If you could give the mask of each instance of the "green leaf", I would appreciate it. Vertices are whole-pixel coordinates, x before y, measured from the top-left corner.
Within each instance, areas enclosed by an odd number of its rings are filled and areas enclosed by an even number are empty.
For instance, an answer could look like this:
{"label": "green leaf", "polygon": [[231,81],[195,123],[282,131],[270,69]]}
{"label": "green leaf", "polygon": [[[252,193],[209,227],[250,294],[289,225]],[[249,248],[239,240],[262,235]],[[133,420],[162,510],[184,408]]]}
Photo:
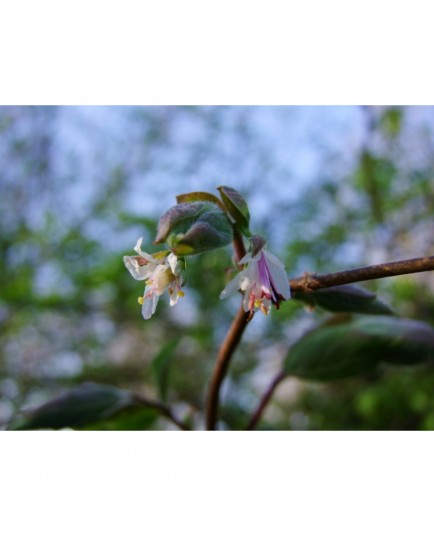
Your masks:
{"label": "green leaf", "polygon": [[176,196],[177,204],[192,202],[201,201],[210,202],[218,205],[220,209],[224,212],[226,211],[225,207],[219,198],[212,194],[205,192],[190,192],[192,193],[183,194]]}
{"label": "green leaf", "polygon": [[169,378],[170,367],[174,356],[174,352],[179,342],[179,338],[175,340],[172,340],[162,347],[152,362],[152,372],[158,387],[161,400],[165,401],[166,400]]}
{"label": "green leaf", "polygon": [[284,367],[287,374],[310,380],[330,381],[368,372],[382,361],[389,363],[410,365],[420,363],[434,356],[434,329],[427,324],[412,320],[380,316],[374,319],[364,317],[342,323],[324,325],[306,334],[295,343],[286,358]]}
{"label": "green leaf", "polygon": [[85,383],[67,391],[37,408],[26,413],[24,417],[12,425],[14,430],[25,430],[43,428],[60,429],[58,428],[83,426],[106,419],[122,409],[134,404],[134,397],[129,392],[105,385],[90,383]]}
{"label": "green leaf", "polygon": [[154,426],[161,414],[155,408],[149,407],[129,406],[123,409],[122,409],[106,419],[78,428],[80,430],[116,431],[137,431],[153,429]]}
{"label": "green leaf", "polygon": [[348,377],[368,372],[378,364],[381,354],[377,352],[376,343],[370,337],[359,333],[353,329],[351,323],[322,326],[306,334],[293,345],[284,363],[284,368],[287,374],[310,380],[329,381]]}
{"label": "green leaf", "polygon": [[306,303],[312,307],[318,306],[326,310],[338,313],[341,312],[347,312],[376,315],[393,315],[393,310],[373,293],[357,285],[342,285],[318,290],[311,292],[305,292],[297,291],[292,294],[292,298]]}
{"label": "green leaf", "polygon": [[252,236],[249,229],[250,215],[247,203],[238,191],[232,188],[225,186],[221,186],[217,188],[219,191],[227,212],[234,222],[237,229],[247,237]]}
{"label": "green leaf", "polygon": [[157,236],[154,243],[160,243],[166,241],[171,250],[178,255],[193,255],[228,245],[233,240],[233,234],[231,226],[226,214],[214,203],[198,201],[182,203],[170,208],[159,220]]}
{"label": "green leaf", "polygon": [[425,361],[434,357],[434,328],[428,324],[423,322],[410,319],[387,317],[368,318],[360,318],[355,322],[358,329],[368,334],[377,340],[384,348],[381,360],[390,364],[403,365],[414,365]]}

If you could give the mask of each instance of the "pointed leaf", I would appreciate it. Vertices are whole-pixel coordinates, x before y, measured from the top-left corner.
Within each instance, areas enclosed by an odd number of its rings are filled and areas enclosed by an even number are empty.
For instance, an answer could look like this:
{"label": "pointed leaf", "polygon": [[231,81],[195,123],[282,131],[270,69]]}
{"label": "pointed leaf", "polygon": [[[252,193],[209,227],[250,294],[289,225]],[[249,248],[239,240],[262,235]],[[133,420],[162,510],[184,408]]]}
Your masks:
{"label": "pointed leaf", "polygon": [[212,194],[205,192],[190,192],[192,193],[181,194],[176,197],[177,203],[179,204],[183,203],[201,201],[210,202],[218,205],[220,209],[224,212],[226,211],[225,207],[219,198]]}
{"label": "pointed leaf", "polygon": [[380,360],[381,354],[377,348],[376,341],[365,335],[357,333],[352,327],[351,323],[320,327],[305,335],[293,345],[285,361],[284,367],[287,374],[310,380],[327,381],[344,378],[368,372],[374,368]]}
{"label": "pointed leaf", "polygon": [[85,383],[65,392],[35,409],[26,413],[24,418],[17,422],[13,429],[22,430],[44,428],[57,429],[67,427],[82,426],[105,419],[121,409],[133,404],[133,396],[128,392],[110,386],[91,383]]}
{"label": "pointed leaf", "polygon": [[381,357],[382,361],[392,364],[403,365],[412,365],[420,363],[434,357],[434,328],[427,323],[410,319],[391,317],[383,317],[371,318],[366,317],[360,318],[355,322],[357,329],[375,338],[384,347],[384,351]]}
{"label": "pointed leaf", "polygon": [[157,231],[157,235],[154,242],[156,244],[164,242],[175,225],[179,228],[178,232],[186,231],[204,211],[211,207],[210,203],[196,202],[191,203],[183,203],[172,207],[163,214],[160,218]]}
{"label": "pointed leaf", "polygon": [[334,380],[368,372],[381,362],[412,365],[434,357],[434,329],[426,323],[392,317],[380,316],[374,319],[365,317],[341,323],[324,325],[304,335],[294,344],[285,361],[285,370],[288,374],[307,379],[325,381]]}
{"label": "pointed leaf", "polygon": [[239,231],[246,236],[252,236],[249,229],[250,215],[247,203],[238,191],[232,188],[225,186],[220,186],[218,188],[227,212],[234,222]]}
{"label": "pointed leaf", "polygon": [[331,287],[310,292],[305,292],[297,291],[292,294],[292,298],[301,301],[313,307],[318,306],[329,311],[336,312],[348,312],[377,315],[393,315],[393,310],[373,293],[360,286],[354,285],[343,285],[341,286]]}
{"label": "pointed leaf", "polygon": [[233,240],[232,228],[225,212],[212,203],[208,202],[191,202],[182,203],[170,208],[160,219],[155,243],[160,243],[166,241],[172,252],[178,255],[191,255],[201,253],[227,245]]}

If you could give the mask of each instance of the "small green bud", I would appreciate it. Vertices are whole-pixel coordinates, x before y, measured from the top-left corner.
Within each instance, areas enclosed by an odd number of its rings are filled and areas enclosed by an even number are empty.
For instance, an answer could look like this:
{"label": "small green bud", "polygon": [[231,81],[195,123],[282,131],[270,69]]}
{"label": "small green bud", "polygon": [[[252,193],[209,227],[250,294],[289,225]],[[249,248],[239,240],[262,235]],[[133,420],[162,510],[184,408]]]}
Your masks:
{"label": "small green bud", "polygon": [[197,254],[228,245],[232,241],[233,237],[231,225],[226,215],[216,204],[209,202],[185,202],[172,207],[160,218],[155,244],[166,242],[174,254],[181,256]]}

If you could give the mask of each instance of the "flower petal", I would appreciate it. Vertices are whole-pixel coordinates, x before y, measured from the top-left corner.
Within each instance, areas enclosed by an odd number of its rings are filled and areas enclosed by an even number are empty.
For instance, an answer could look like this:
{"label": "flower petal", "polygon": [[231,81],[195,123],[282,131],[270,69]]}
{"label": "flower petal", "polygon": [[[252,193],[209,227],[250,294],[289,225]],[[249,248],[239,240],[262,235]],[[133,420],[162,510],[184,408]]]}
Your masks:
{"label": "flower petal", "polygon": [[141,236],[137,241],[136,245],[135,245],[134,249],[140,256],[144,258],[149,262],[153,264],[159,264],[159,261],[157,260],[151,255],[141,250],[141,246],[143,239]]}
{"label": "flower petal", "polygon": [[238,262],[239,265],[246,264],[252,260],[252,257],[250,252],[247,252],[245,256],[241,258]]}
{"label": "flower petal", "polygon": [[232,295],[237,292],[240,288],[242,278],[244,278],[244,270],[236,275],[234,279],[233,279],[229,282],[221,293],[220,295],[220,299],[224,299]]}
{"label": "flower petal", "polygon": [[[150,297],[144,299],[142,307],[142,315],[145,320],[151,318],[151,317],[155,312],[157,305],[159,297],[159,296],[155,294]],[[145,290],[145,296],[146,294],[146,288]]]}
{"label": "flower petal", "polygon": [[167,257],[166,261],[169,265],[173,274],[176,276],[180,275],[181,269],[181,265],[178,261],[178,257],[174,254],[170,253]]}
{"label": "flower petal", "polygon": [[148,265],[140,266],[137,260],[134,256],[123,256],[123,261],[126,267],[135,280],[142,280],[147,279],[154,268],[154,265],[150,266]]}
{"label": "flower petal", "polygon": [[274,255],[267,251],[263,251],[267,262],[267,266],[269,270],[272,279],[272,283],[277,293],[281,295],[285,300],[290,299],[291,295],[289,281],[284,266],[280,260]]}
{"label": "flower petal", "polygon": [[152,284],[153,292],[159,295],[163,294],[167,287],[173,282],[175,278],[167,265],[158,265],[155,269],[152,275]]}
{"label": "flower petal", "polygon": [[137,241],[135,246],[134,249],[140,256],[141,254],[141,246],[143,239],[143,237],[140,237]]}
{"label": "flower petal", "polygon": [[258,266],[257,262],[252,261],[248,265],[246,269],[241,273],[243,276],[240,285],[240,289],[245,292],[250,293],[251,289],[256,285],[260,291],[260,283]]}
{"label": "flower petal", "polygon": [[250,306],[249,304],[250,298],[249,294],[245,293],[243,296],[242,305],[243,303],[243,308],[245,312],[249,312],[250,310]]}
{"label": "flower petal", "polygon": [[176,305],[178,301],[180,296],[176,290],[174,290],[170,295],[170,306],[172,306]]}

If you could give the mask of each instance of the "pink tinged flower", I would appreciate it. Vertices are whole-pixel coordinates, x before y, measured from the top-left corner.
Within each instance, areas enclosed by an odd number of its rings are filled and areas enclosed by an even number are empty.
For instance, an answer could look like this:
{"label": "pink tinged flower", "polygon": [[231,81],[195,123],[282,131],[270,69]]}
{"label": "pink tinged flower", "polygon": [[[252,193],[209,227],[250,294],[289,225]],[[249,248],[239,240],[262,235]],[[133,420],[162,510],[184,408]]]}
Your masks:
{"label": "pink tinged flower", "polygon": [[145,319],[149,319],[155,312],[159,298],[167,288],[170,298],[170,305],[174,306],[177,302],[184,294],[180,287],[183,285],[183,271],[185,264],[183,260],[171,253],[168,256],[166,251],[151,255],[141,250],[142,237],[140,238],[134,248],[139,256],[124,256],[123,259],[126,267],[136,280],[145,280],[145,288],[144,295],[138,298],[138,302],[142,305],[142,314]]}
{"label": "pink tinged flower", "polygon": [[240,260],[239,264],[247,264],[247,267],[243,270],[225,287],[220,296],[223,299],[231,295],[240,290],[244,293],[243,300],[243,307],[246,312],[253,312],[259,310],[268,315],[272,303],[278,310],[280,301],[289,299],[291,295],[290,290],[289,281],[283,265],[279,259],[262,248],[252,259],[251,252],[246,255]]}
{"label": "pink tinged flower", "polygon": [[135,280],[147,280],[157,266],[161,263],[161,260],[141,250],[141,246],[143,238],[139,238],[134,249],[139,254],[136,256],[124,256],[123,260],[126,267]]}

